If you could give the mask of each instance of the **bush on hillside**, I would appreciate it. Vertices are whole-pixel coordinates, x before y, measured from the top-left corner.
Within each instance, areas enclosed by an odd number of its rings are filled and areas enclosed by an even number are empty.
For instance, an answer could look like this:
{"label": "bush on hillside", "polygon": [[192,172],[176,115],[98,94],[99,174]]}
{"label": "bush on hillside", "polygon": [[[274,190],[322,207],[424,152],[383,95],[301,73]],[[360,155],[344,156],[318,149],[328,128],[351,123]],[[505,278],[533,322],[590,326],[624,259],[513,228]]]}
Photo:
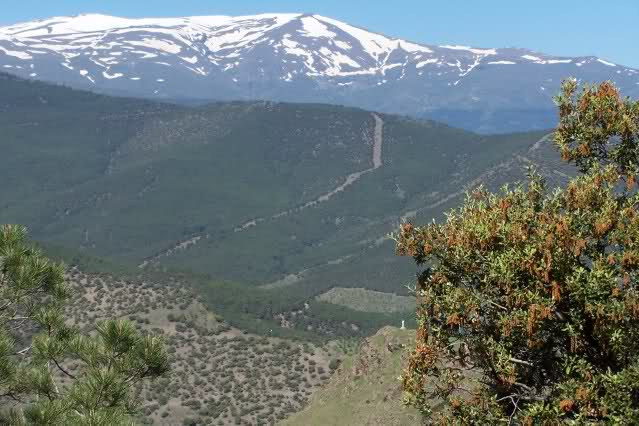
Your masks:
{"label": "bush on hillside", "polygon": [[439,413],[443,424],[555,424],[570,420],[580,424],[594,423],[639,424],[639,213],[639,196],[635,179],[639,171],[639,102],[621,98],[616,88],[608,82],[578,90],[576,81],[568,80],[556,100],[561,120],[554,139],[563,159],[577,165],[581,173],[564,188],[549,192],[540,176],[531,170],[528,184],[494,194],[480,188],[470,193],[462,207],[449,213],[445,223],[417,227],[404,223],[397,238],[397,253],[413,257],[417,264],[427,267],[416,280],[418,327],[416,345],[402,378],[407,401],[435,420],[432,405],[443,400],[449,410]]}

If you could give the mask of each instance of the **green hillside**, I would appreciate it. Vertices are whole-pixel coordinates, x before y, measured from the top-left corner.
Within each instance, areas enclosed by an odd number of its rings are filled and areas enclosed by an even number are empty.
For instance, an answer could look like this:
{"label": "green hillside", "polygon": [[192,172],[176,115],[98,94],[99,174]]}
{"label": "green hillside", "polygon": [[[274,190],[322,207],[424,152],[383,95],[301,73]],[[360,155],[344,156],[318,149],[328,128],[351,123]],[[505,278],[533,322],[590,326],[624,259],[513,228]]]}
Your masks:
{"label": "green hillside", "polygon": [[107,97],[0,75],[0,142],[6,154],[0,160],[0,223],[17,222],[27,225],[32,236],[46,244],[65,247],[121,264],[153,270],[187,271],[200,277],[192,280],[215,311],[230,314],[244,325],[260,328],[251,317],[310,330],[350,335],[374,331],[383,325],[411,318],[406,312],[365,312],[316,298],[334,288],[360,288],[404,295],[413,276],[410,261],[393,256],[393,243],[386,237],[403,220],[427,221],[458,204],[466,189],[483,182],[493,187],[522,178],[525,164],[541,164],[546,175],[560,182],[565,172],[548,160],[551,148],[545,132],[492,136],[481,136],[440,124],[328,105],[233,102],[191,108],[132,99]]}

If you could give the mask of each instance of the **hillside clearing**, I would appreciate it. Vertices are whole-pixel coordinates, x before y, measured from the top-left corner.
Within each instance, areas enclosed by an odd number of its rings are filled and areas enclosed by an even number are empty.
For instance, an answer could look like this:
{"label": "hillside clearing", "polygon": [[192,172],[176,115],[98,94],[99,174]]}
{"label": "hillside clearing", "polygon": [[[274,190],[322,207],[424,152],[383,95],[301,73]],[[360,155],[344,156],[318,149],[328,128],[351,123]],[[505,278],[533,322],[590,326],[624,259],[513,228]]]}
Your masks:
{"label": "hillside clearing", "polygon": [[368,312],[411,312],[415,307],[415,298],[408,296],[399,296],[394,294],[375,291],[362,288],[344,288],[336,287],[317,297],[318,300],[343,306],[359,311]]}

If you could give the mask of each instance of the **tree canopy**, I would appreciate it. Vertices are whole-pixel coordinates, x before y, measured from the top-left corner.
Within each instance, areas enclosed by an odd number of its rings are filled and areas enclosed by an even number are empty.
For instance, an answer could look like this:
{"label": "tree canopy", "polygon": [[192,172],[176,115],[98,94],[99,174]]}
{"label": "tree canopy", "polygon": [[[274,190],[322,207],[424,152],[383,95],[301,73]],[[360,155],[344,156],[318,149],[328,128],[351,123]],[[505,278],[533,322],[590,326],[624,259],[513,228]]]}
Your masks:
{"label": "tree canopy", "polygon": [[18,425],[28,424],[101,425],[128,424],[136,411],[136,401],[132,386],[141,380],[165,375],[169,368],[168,356],[161,338],[150,336],[141,336],[130,322],[110,319],[96,325],[95,333],[85,336],[67,322],[63,311],[65,302],[70,296],[70,288],[65,284],[63,266],[49,260],[39,250],[27,244],[25,228],[14,225],[0,226],[0,423]]}
{"label": "tree canopy", "polygon": [[397,237],[397,254],[411,256],[424,270],[418,276],[416,289],[418,326],[416,345],[402,378],[407,401],[435,421],[434,404],[443,401],[448,410],[439,413],[442,424],[557,424],[562,422],[624,424],[639,424],[639,196],[636,183],[639,163],[639,102],[623,99],[611,82],[579,88],[575,80],[566,80],[556,101],[561,119],[554,138],[563,159],[577,165],[581,173],[563,189],[548,190],[541,176],[530,170],[528,183],[493,194],[480,187],[468,194],[464,205],[448,214],[445,222],[419,226],[403,224]]}

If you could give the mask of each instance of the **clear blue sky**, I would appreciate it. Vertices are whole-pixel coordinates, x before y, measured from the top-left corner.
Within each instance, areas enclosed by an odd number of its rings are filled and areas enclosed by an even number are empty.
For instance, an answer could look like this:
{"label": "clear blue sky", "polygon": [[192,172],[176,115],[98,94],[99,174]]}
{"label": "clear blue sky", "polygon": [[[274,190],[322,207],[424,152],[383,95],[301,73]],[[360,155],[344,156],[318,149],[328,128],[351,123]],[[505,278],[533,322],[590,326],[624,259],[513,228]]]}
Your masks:
{"label": "clear blue sky", "polygon": [[235,15],[269,12],[310,12],[332,17],[388,35],[431,44],[462,44],[480,47],[525,47],[551,54],[564,55],[595,55],[622,64],[639,68],[639,0],[362,0],[305,0],[289,1],[261,0],[52,0],[3,0],[0,26],[38,18],[85,13],[102,13],[128,17],[208,15],[217,14]]}

